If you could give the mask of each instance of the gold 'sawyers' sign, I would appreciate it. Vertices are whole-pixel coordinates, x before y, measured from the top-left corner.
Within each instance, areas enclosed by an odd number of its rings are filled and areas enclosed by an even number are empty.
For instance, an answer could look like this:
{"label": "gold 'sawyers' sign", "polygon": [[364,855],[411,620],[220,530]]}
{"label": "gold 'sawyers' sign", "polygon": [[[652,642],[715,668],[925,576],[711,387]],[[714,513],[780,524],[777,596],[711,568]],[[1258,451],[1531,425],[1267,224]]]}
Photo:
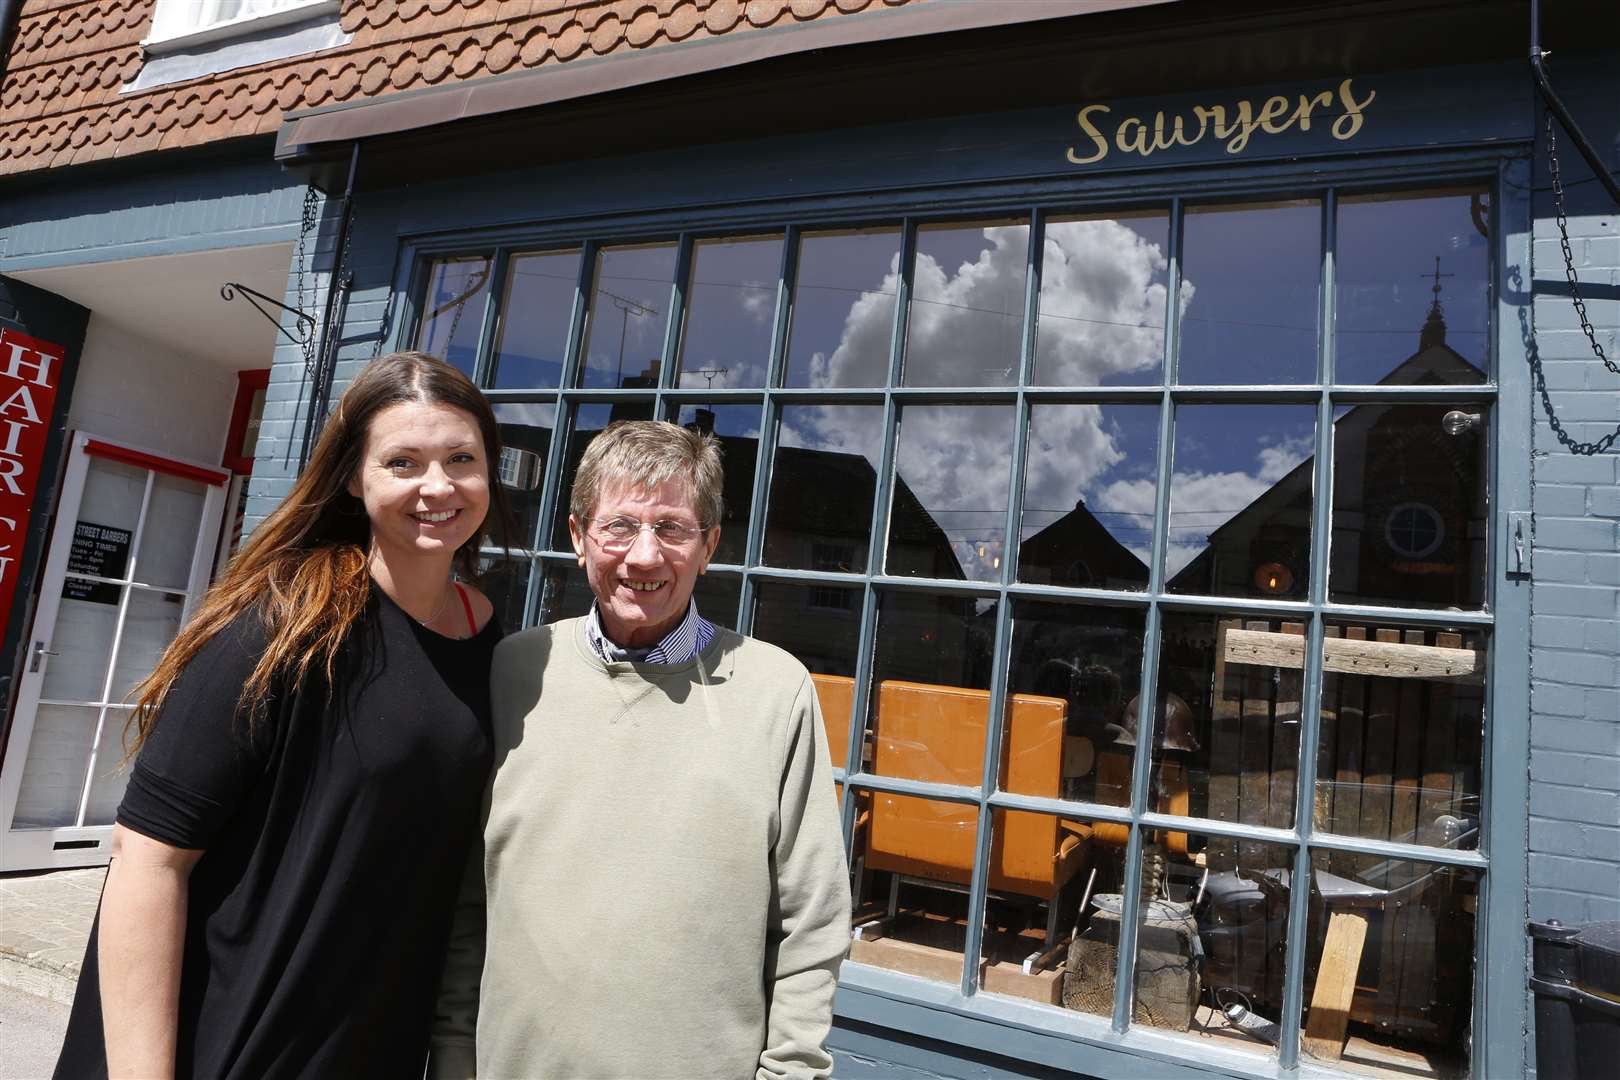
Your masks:
{"label": "gold 'sawyers' sign", "polygon": [[1336,88],[1295,95],[1274,94],[1258,102],[1244,98],[1231,105],[1192,105],[1187,110],[1157,111],[1150,115],[1127,115],[1114,120],[1111,105],[1089,104],[1080,109],[1076,120],[1087,141],[1068,147],[1066,160],[1080,166],[1103,161],[1111,152],[1134,153],[1146,159],[1158,151],[1197,145],[1208,137],[1213,142],[1224,142],[1227,155],[1242,154],[1256,134],[1281,135],[1292,130],[1311,131],[1313,120],[1328,121],[1332,138],[1345,142],[1355,137],[1362,127],[1364,112],[1375,100],[1377,91],[1367,90],[1365,97],[1358,97],[1351,78],[1345,78]]}

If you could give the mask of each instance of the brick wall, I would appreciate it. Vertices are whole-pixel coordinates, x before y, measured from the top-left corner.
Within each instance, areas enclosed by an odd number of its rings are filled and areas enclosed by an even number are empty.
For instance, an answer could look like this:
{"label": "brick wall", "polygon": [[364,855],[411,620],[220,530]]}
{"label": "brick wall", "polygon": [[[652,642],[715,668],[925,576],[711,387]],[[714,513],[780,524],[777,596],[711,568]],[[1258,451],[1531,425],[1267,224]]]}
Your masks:
{"label": "brick wall", "polygon": [[[1559,438],[1539,397],[1533,403],[1534,576],[1531,597],[1531,771],[1529,839],[1529,911],[1531,918],[1571,922],[1620,919],[1620,444],[1601,454],[1579,453]],[[1574,442],[1593,443],[1620,427],[1620,378],[1595,359],[1570,302],[1544,150],[1536,159],[1533,270],[1535,336],[1553,412]],[[1569,195],[1569,231],[1572,254],[1598,340],[1612,359],[1620,358],[1620,210],[1611,205],[1560,130],[1560,157]],[[1612,111],[1613,78],[1595,77],[1561,85],[1590,139],[1613,161],[1620,132]]]}

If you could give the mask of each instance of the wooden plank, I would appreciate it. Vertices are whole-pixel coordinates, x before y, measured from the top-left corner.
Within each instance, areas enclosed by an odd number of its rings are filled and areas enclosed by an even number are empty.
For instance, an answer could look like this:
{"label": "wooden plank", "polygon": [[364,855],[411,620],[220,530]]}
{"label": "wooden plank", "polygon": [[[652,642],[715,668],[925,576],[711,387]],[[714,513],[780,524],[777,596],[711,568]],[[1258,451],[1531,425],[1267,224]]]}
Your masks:
{"label": "wooden plank", "polygon": [[1357,912],[1335,912],[1330,915],[1328,929],[1312,995],[1304,1033],[1303,1051],[1319,1060],[1338,1061],[1343,1052],[1356,980],[1368,928],[1367,916]]}
{"label": "wooden plank", "polygon": [[[1427,699],[1424,686],[1412,679],[1401,679],[1398,686],[1394,736],[1395,752],[1393,765],[1390,840],[1414,843],[1417,825],[1418,791],[1421,775],[1421,754],[1425,724],[1424,708]],[[1406,630],[1403,635],[1406,643],[1422,645],[1425,635],[1423,630]]]}
{"label": "wooden plank", "polygon": [[[1440,816],[1455,813],[1455,771],[1457,767],[1455,688],[1445,682],[1434,682],[1428,688],[1428,708],[1427,725],[1424,733],[1423,768],[1418,817],[1418,842],[1431,845],[1443,843],[1443,836],[1436,823]],[[1436,646],[1461,648],[1461,635],[1439,631],[1436,635]]]}
{"label": "wooden plank", "polygon": [[1401,924],[1401,955],[1397,1021],[1403,1029],[1421,1025],[1429,1004],[1436,1000],[1435,976],[1437,943],[1435,912],[1422,903],[1422,896],[1409,897],[1397,916]]}
{"label": "wooden plank", "polygon": [[[1338,702],[1341,676],[1337,673],[1324,673],[1321,697],[1316,777],[1316,783],[1313,795],[1313,830],[1318,831],[1332,831],[1333,806],[1338,730]],[[1330,852],[1319,849],[1312,852],[1313,867],[1328,869]],[[1325,639],[1337,639],[1341,632],[1338,626],[1326,626],[1324,630]]]}
{"label": "wooden plank", "polygon": [[[1238,821],[1239,754],[1241,734],[1240,713],[1242,696],[1240,675],[1228,671],[1225,657],[1225,637],[1242,626],[1237,620],[1223,620],[1218,624],[1212,685],[1212,710],[1209,755],[1208,812],[1212,819],[1229,822]],[[1207,851],[1209,868],[1215,872],[1231,870],[1237,865],[1237,843],[1229,838],[1211,837]]]}
{"label": "wooden plank", "polygon": [[[1267,823],[1273,827],[1287,829],[1293,828],[1296,805],[1296,779],[1298,762],[1303,670],[1290,668],[1279,670],[1276,682],[1276,699],[1273,715],[1271,761]],[[1289,622],[1282,624],[1282,633],[1304,639],[1305,627],[1303,623]]]}
{"label": "wooden plank", "polygon": [[[1332,832],[1343,835],[1355,835],[1359,828],[1363,778],[1364,731],[1367,677],[1358,675],[1335,675],[1340,680],[1338,730],[1335,763]],[[1335,851],[1329,857],[1330,871],[1342,877],[1353,877],[1359,866],[1359,859],[1351,853]],[[1364,627],[1352,626],[1345,629],[1344,636],[1350,640],[1365,640]]]}
{"label": "wooden plank", "polygon": [[[1388,678],[1369,679],[1367,707],[1365,722],[1365,750],[1360,817],[1355,836],[1384,840],[1390,839],[1390,817],[1394,760],[1394,734],[1397,699],[1395,680]],[[1378,640],[1388,642],[1399,641],[1399,630],[1378,629],[1374,632]],[[1384,861],[1379,856],[1363,855],[1358,863],[1364,870]],[[1383,881],[1370,881],[1369,884],[1386,887]]]}
{"label": "wooden plank", "polygon": [[[1243,667],[1242,731],[1240,747],[1239,822],[1257,825],[1268,825],[1270,779],[1272,671],[1249,663]],[[1264,868],[1264,846],[1254,841],[1239,841],[1239,866],[1245,868]],[[1262,632],[1269,628],[1269,622],[1263,620],[1246,623],[1248,631]]]}
{"label": "wooden plank", "polygon": [[[1375,641],[1334,640],[1324,642],[1324,671],[1402,679],[1448,679],[1465,683],[1482,683],[1484,659],[1478,650],[1446,647],[1402,641],[1398,632],[1391,631],[1392,637]],[[1291,635],[1277,632],[1256,631],[1251,623],[1248,628],[1234,631],[1226,637],[1225,658],[1229,663],[1282,668],[1302,668],[1304,663],[1304,641]]]}

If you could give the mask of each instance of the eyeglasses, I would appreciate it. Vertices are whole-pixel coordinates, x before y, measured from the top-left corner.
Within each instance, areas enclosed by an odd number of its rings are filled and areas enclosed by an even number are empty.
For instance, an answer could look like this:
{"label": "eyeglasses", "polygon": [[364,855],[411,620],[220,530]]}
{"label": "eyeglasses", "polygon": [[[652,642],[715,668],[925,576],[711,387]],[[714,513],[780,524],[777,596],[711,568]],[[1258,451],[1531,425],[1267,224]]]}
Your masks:
{"label": "eyeglasses", "polygon": [[695,524],[672,519],[664,519],[654,522],[642,522],[625,516],[606,519],[592,519],[590,532],[600,545],[607,549],[622,549],[631,547],[643,529],[649,529],[658,543],[666,547],[684,547],[696,541],[703,534],[703,529]]}

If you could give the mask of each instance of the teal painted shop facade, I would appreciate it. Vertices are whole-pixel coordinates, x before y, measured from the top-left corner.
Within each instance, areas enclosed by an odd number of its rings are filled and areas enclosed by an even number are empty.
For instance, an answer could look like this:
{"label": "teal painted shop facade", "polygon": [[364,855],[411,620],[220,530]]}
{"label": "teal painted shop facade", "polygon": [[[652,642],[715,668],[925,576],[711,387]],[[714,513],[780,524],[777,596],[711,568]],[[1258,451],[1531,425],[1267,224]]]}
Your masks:
{"label": "teal painted shop facade", "polygon": [[[583,612],[590,601],[564,526],[570,475],[589,437],[615,418],[666,418],[719,436],[729,464],[721,550],[697,592],[705,616],[789,648],[817,675],[859,905],[833,1033],[838,1076],[1518,1076],[1532,1065],[1525,921],[1618,918],[1617,820],[1615,685],[1615,454],[1582,448],[1619,423],[1620,382],[1593,359],[1573,318],[1548,176],[1543,114],[1523,58],[1526,11],[1512,5],[1362,4],[1193,17],[1121,15],[810,52],[421,127],[438,98],[292,116],[276,149],[288,177],[322,187],[283,298],[329,324],[322,349],[276,345],[246,504],[248,529],[286,493],[310,432],[355,370],[380,352],[423,347],[466,369],[496,403],[519,533],[486,551],[484,585],[509,630]],[[1559,144],[1572,251],[1598,339],[1613,348],[1620,305],[1616,213],[1565,141]],[[1620,55],[1566,20],[1554,73],[1561,92],[1613,168]]]}

